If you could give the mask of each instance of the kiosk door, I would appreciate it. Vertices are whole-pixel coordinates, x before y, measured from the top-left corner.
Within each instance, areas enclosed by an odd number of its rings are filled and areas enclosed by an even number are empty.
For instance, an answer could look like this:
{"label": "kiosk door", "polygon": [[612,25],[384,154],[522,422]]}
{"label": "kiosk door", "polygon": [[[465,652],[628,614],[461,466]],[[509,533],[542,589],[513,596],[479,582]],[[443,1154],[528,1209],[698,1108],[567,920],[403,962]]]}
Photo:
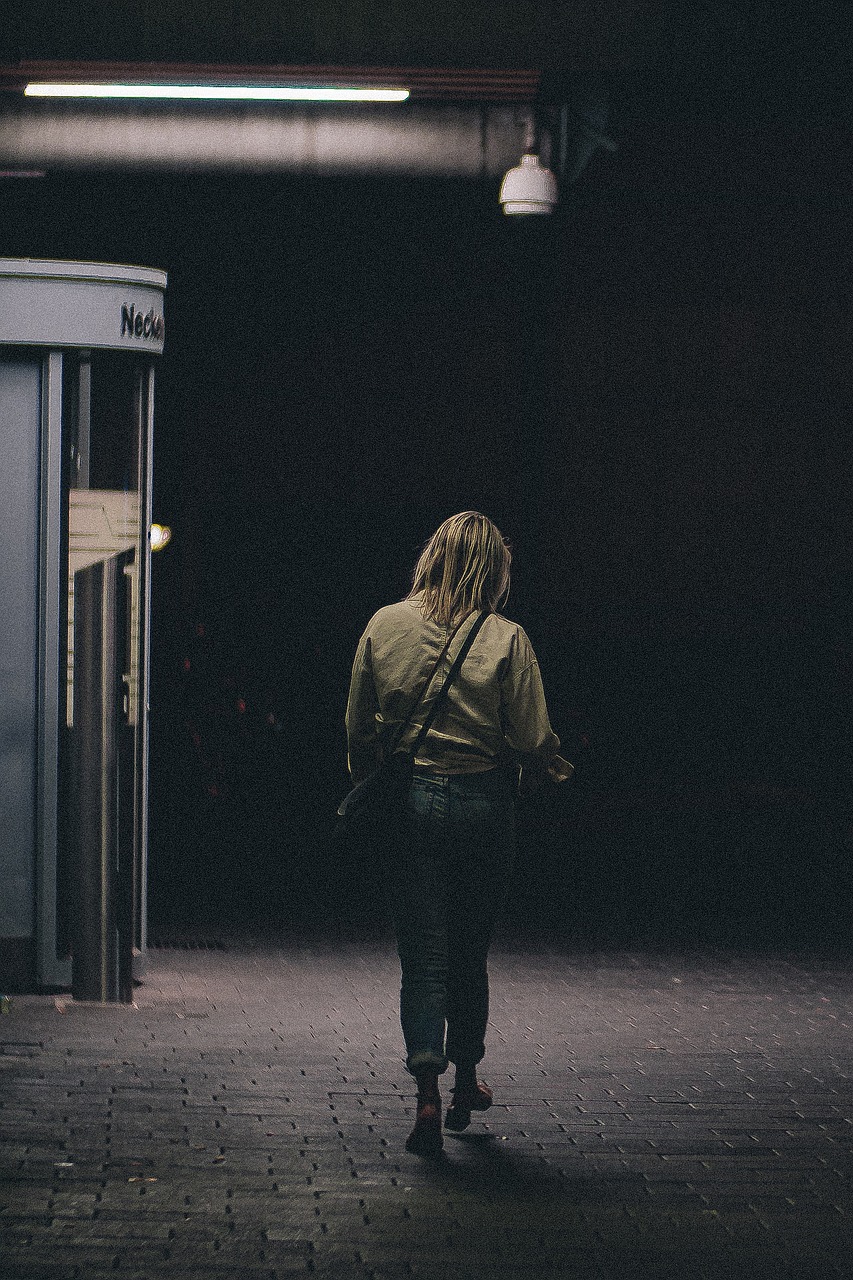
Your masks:
{"label": "kiosk door", "polygon": [[63,355],[63,415],[65,434],[67,582],[65,728],[60,770],[66,820],[59,861],[59,933],[72,955],[72,992],[77,999],[129,1001],[132,997],[132,952],[144,949],[144,890],[146,869],[147,711],[146,707],[148,554],[149,486],[146,463],[152,416],[153,377],[150,364],[127,353],[84,350]]}

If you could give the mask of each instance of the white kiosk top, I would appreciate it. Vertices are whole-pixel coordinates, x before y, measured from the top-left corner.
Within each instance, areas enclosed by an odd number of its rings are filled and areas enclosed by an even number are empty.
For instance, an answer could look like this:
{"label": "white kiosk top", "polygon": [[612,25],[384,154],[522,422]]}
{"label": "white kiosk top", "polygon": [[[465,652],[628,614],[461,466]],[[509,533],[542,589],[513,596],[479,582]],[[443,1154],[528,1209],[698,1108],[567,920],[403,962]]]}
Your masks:
{"label": "white kiosk top", "polygon": [[0,345],[113,349],[161,354],[164,343],[163,293],[167,282],[166,273],[157,269],[119,264],[0,258]]}

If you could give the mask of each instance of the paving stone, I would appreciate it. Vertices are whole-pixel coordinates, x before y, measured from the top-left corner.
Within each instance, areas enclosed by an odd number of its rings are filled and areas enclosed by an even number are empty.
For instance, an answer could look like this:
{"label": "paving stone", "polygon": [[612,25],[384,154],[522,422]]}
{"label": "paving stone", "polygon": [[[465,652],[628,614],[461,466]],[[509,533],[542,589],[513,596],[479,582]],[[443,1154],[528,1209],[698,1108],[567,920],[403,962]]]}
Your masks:
{"label": "paving stone", "polygon": [[443,1159],[422,1162],[402,1149],[414,1109],[414,1083],[404,1070],[397,1015],[398,967],[390,939],[343,940],[316,935],[260,945],[237,940],[227,950],[153,950],[134,1007],[88,1006],[38,995],[17,997],[0,1030],[0,1275],[18,1280],[226,1280],[297,1275],[386,1280],[517,1280],[764,1280],[853,1280],[853,962],[794,956],[585,953],[531,939],[499,941],[493,953],[492,1027],[483,1075],[496,1091],[496,1106],[446,1143]]}

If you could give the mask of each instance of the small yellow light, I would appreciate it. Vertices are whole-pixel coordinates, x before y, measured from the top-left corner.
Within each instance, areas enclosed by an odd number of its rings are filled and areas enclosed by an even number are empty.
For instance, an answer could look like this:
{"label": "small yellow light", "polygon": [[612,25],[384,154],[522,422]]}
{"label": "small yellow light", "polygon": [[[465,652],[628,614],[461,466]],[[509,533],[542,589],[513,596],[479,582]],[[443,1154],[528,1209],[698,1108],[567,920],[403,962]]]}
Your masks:
{"label": "small yellow light", "polygon": [[150,543],[152,552],[160,551],[166,547],[170,541],[172,536],[172,531],[170,527],[161,525],[153,522],[150,528]]}

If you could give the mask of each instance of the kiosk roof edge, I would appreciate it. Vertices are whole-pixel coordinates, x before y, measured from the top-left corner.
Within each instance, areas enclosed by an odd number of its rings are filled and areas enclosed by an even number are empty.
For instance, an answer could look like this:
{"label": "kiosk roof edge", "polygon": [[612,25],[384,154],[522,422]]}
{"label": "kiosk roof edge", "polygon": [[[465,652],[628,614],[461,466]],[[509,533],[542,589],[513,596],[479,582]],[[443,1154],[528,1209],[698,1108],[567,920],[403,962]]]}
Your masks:
{"label": "kiosk roof edge", "polygon": [[163,351],[165,327],[163,310],[167,275],[161,270],[110,263],[70,262],[57,260],[0,258],[0,346],[81,347],[130,351],[138,354],[159,355]]}
{"label": "kiosk roof edge", "polygon": [[122,264],[22,258],[0,258],[0,277],[33,278],[68,280],[85,280],[104,283],[136,284],[165,289],[167,284],[167,274],[162,269]]}

